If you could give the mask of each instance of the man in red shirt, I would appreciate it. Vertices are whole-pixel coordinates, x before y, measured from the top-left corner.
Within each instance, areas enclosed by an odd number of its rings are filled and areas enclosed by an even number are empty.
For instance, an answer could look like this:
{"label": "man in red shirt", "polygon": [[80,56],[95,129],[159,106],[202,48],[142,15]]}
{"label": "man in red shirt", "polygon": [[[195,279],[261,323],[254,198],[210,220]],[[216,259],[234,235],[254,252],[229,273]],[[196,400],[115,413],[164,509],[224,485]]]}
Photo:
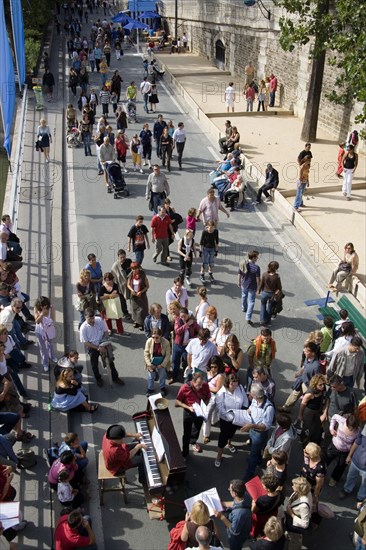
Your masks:
{"label": "man in red shirt", "polygon": [[196,452],[203,452],[200,446],[197,442],[202,424],[204,420],[203,416],[198,416],[194,410],[193,405],[196,404],[200,405],[202,399],[207,404],[210,399],[210,391],[208,383],[204,381],[204,376],[200,373],[194,373],[192,379],[192,381],[182,385],[178,393],[175,404],[176,407],[181,407],[184,409],[183,418],[183,423],[182,454],[185,458],[189,453],[189,444],[192,443],[192,450]]}
{"label": "man in red shirt", "polygon": [[273,73],[270,76],[270,88],[269,86],[270,92],[270,98],[269,107],[274,107],[275,105],[275,99],[278,83],[277,79]]}
{"label": "man in red shirt", "polygon": [[145,480],[145,475],[143,467],[143,460],[142,455],[138,452],[142,449],[147,449],[146,445],[142,443],[135,443],[127,444],[123,441],[125,437],[131,437],[137,440],[141,439],[142,435],[138,433],[132,434],[126,432],[123,426],[117,425],[112,425],[107,430],[103,437],[102,446],[103,456],[107,470],[114,475],[116,475],[134,467],[138,467],[139,473],[139,480],[142,484]]}
{"label": "man in red shirt", "polygon": [[55,532],[55,550],[71,550],[81,548],[87,548],[90,550],[96,550],[97,548],[95,535],[91,527],[87,516],[83,517],[79,510],[74,510],[68,515],[62,515],[59,520]]}
{"label": "man in red shirt", "polygon": [[158,206],[158,213],[153,217],[151,222],[152,234],[152,243],[156,243],[156,250],[153,256],[153,261],[156,262],[159,254],[161,253],[161,262],[163,265],[167,265],[167,260],[169,253],[169,232],[174,240],[174,232],[171,219],[167,214],[164,206]]}

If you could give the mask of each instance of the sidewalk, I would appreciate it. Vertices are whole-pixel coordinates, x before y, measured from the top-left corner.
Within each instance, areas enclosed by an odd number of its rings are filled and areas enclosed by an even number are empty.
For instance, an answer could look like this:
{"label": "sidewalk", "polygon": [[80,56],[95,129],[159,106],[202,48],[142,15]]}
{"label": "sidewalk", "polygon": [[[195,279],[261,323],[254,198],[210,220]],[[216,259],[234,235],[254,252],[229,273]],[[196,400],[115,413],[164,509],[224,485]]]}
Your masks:
{"label": "sidewalk", "polygon": [[[326,270],[330,273],[343,255],[344,244],[349,241],[353,242],[360,258],[358,277],[363,285],[359,298],[364,300],[366,277],[366,256],[365,245],[366,223],[366,160],[364,154],[360,154],[358,168],[353,181],[352,200],[347,202],[341,192],[342,181],[335,176],[337,162],[338,142],[323,131],[318,131],[318,140],[312,146],[313,159],[310,178],[310,187],[306,193],[305,208],[299,216],[292,211],[298,167],[296,159],[304,144],[299,138],[301,133],[302,121],[288,112],[276,107],[264,113],[244,113],[246,106],[242,93],[243,81],[235,81],[236,96],[235,113],[226,114],[224,93],[230,79],[229,74],[218,69],[204,58],[191,54],[176,54],[160,53],[155,55],[166,71],[165,79],[171,82],[177,93],[183,96],[201,122],[203,131],[209,135],[215,144],[214,148],[219,158],[217,139],[223,135],[225,119],[229,119],[233,125],[237,126],[241,136],[241,142],[250,170],[251,185],[256,189],[269,161],[280,173],[279,193],[274,204],[280,207],[285,216],[307,233],[312,241],[314,262],[323,262]],[[274,205],[266,204],[259,207],[264,211]]]}

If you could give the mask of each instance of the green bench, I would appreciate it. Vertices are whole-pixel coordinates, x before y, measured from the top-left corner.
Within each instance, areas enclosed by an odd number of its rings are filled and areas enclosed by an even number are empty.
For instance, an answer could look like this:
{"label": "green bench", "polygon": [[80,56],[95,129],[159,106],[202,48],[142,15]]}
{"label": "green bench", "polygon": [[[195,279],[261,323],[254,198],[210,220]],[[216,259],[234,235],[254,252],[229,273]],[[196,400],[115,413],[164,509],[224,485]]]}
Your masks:
{"label": "green bench", "polygon": [[[347,296],[343,295],[337,303],[337,307],[340,309],[344,309],[348,311],[349,318],[353,323],[364,339],[366,340],[366,322],[364,314],[359,311],[351,302]],[[332,318],[335,322],[340,319],[339,313],[333,306],[328,306],[319,308],[319,312],[323,317],[328,316]]]}
{"label": "green bench", "polygon": [[351,302],[347,297],[348,296],[343,295],[337,304],[340,309],[346,309],[348,312],[350,320],[352,321],[357,329],[366,341],[366,322],[364,313],[360,312]]}

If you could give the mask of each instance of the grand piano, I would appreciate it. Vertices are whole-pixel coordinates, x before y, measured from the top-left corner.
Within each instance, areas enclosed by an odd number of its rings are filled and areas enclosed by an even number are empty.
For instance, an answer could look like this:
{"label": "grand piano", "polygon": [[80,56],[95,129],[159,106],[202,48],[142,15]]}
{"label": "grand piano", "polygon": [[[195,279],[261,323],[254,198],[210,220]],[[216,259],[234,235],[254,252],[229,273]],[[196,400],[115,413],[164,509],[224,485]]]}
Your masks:
{"label": "grand piano", "polygon": [[162,410],[154,407],[154,402],[157,396],[149,398],[146,410],[134,414],[133,418],[137,432],[142,433],[144,442],[149,448],[142,451],[147,481],[147,497],[148,511],[153,512],[150,517],[164,518],[168,521],[172,519],[184,517],[184,486],[186,470],[185,460],[182,456],[181,449],[168,408]]}

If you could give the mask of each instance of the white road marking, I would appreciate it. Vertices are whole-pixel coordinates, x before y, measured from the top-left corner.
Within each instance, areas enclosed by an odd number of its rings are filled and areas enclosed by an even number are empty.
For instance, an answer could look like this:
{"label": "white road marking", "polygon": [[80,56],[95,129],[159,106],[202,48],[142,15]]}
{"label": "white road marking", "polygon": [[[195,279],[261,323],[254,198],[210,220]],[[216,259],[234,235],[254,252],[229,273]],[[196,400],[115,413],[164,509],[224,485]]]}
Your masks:
{"label": "white road marking", "polygon": [[186,111],[181,107],[175,98],[169,91],[165,85],[161,80],[160,82],[161,86],[162,86],[166,93],[170,98],[172,102],[176,105],[177,108],[182,114],[187,115]]}

